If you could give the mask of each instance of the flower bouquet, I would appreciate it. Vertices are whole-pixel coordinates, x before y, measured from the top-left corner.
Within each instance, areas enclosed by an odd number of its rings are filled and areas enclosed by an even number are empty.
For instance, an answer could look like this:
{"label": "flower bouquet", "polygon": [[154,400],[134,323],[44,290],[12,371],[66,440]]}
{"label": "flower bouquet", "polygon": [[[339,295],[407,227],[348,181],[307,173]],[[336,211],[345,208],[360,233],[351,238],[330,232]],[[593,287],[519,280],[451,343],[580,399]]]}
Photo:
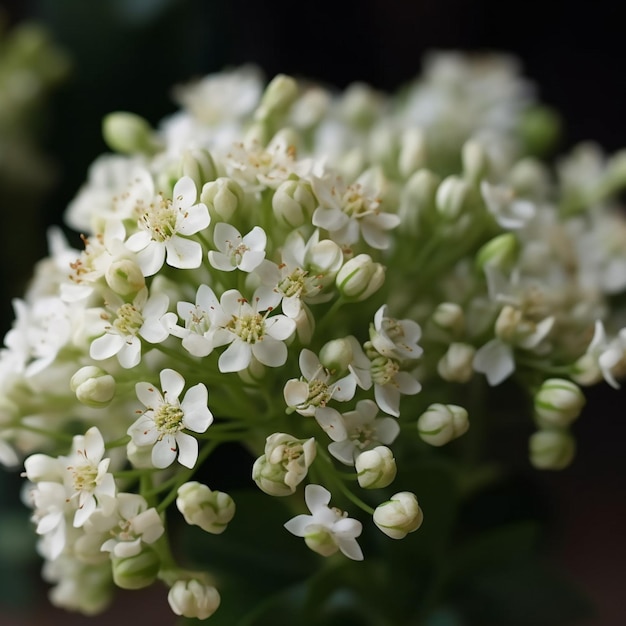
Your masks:
{"label": "flower bouquet", "polygon": [[491,486],[506,480],[508,452],[521,450],[530,468],[562,470],[576,455],[571,427],[586,403],[582,388],[605,380],[615,388],[626,369],[626,341],[621,294],[626,286],[626,226],[615,197],[626,182],[626,153],[606,157],[595,144],[582,144],[552,164],[547,158],[558,134],[558,116],[538,102],[534,85],[522,76],[516,60],[505,55],[431,54],[420,76],[390,96],[358,82],[339,92],[307,80],[278,74],[268,84],[255,66],[231,69],[179,86],[173,94],[181,109],[154,128],[134,112],[111,113],[102,124],[109,152],[97,158],[65,214],[68,228],[81,235],[81,245],[59,228],[49,232],[50,256],[39,262],[25,296],[14,301],[15,320],[0,355],[0,461],[23,470],[25,494],[53,604],[90,615],[106,609],[116,588],[139,589],[161,582],[174,615],[226,624],[541,624],[541,615],[504,593],[492,602],[494,578],[523,589],[537,580],[546,590],[561,586],[527,557],[536,540],[535,525],[497,515],[488,526],[468,523],[467,508]]}

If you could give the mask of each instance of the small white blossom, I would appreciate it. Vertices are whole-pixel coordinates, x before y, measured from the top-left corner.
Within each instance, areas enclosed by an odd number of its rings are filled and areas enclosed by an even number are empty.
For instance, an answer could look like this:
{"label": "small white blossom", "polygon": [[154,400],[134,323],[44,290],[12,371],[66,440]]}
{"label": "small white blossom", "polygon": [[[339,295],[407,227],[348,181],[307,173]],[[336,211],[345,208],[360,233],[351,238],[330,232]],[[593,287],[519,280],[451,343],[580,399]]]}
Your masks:
{"label": "small white blossom", "polygon": [[347,557],[356,560],[363,560],[362,550],[355,539],[362,533],[362,524],[357,520],[347,517],[347,514],[335,508],[328,508],[331,497],[330,491],[319,485],[310,484],[305,487],[305,501],[312,515],[299,515],[287,522],[284,527],[294,535],[304,538],[309,547],[323,556],[330,556],[339,550]]}
{"label": "small white blossom", "polygon": [[184,430],[189,430],[198,433],[204,433],[213,421],[213,416],[207,406],[208,392],[204,384],[200,383],[188,389],[182,401],[178,400],[185,383],[184,378],[177,372],[171,369],[163,369],[160,374],[162,394],[153,384],[146,382],[137,383],[136,388],[137,397],[146,408],[140,418],[127,430],[133,441],[137,446],[152,446],[152,464],[158,468],[165,468],[172,464],[178,455],[179,464],[193,469],[198,456],[198,441]]}
{"label": "small white blossom", "polygon": [[267,241],[266,234],[262,228],[255,226],[249,233],[242,237],[239,231],[230,224],[223,222],[218,222],[215,227],[213,237],[217,251],[211,250],[208,254],[209,263],[215,268],[222,271],[231,271],[237,269],[246,272],[251,272],[258,267],[265,257],[265,248]]}
{"label": "small white blossom", "polygon": [[372,345],[378,353],[384,356],[400,360],[407,359],[416,359],[420,357],[423,351],[417,344],[421,336],[421,327],[412,320],[398,320],[387,316],[388,306],[385,304],[380,307],[375,314],[373,328],[370,329],[370,340]]}

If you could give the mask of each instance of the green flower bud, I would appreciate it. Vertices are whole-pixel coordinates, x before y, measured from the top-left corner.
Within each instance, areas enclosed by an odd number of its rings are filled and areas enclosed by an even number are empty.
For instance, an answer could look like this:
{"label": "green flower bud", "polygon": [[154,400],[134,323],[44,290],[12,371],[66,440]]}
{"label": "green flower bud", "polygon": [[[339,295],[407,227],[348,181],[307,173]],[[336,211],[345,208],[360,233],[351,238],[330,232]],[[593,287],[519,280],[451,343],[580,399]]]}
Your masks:
{"label": "green flower bud", "polygon": [[118,587],[125,589],[139,589],[147,587],[155,582],[160,568],[161,562],[155,551],[145,546],[140,553],[134,556],[123,558],[112,558],[112,566],[113,580]]}
{"label": "green flower bud", "polygon": [[306,440],[296,438],[286,433],[275,433],[266,438],[265,453],[254,462],[252,470],[252,478],[260,489],[269,495],[276,496],[286,496],[294,493],[298,484],[306,477],[308,469],[315,458],[317,450],[314,437]]}
{"label": "green flower bud", "polygon": [[346,338],[342,338],[328,341],[321,349],[319,353],[320,363],[335,376],[340,376],[348,371],[348,366],[352,363],[353,356],[352,343]]}
{"label": "green flower bud", "polygon": [[180,580],[175,582],[171,587],[168,593],[168,602],[172,610],[176,615],[203,620],[209,618],[218,609],[221,599],[219,593],[215,587],[203,583],[195,578],[191,580]]}
{"label": "green flower bud", "polygon": [[437,370],[442,379],[451,382],[466,383],[471,379],[474,373],[473,362],[476,350],[472,345],[458,342],[454,342],[449,345],[448,349],[437,365]]}
{"label": "green flower bud", "polygon": [[378,446],[370,450],[361,452],[355,461],[355,467],[359,484],[362,488],[369,489],[384,488],[391,484],[395,478],[397,471],[395,459],[391,450],[385,446]]}
{"label": "green flower bud", "polygon": [[536,469],[551,470],[558,470],[563,469],[569,465],[575,456],[576,448],[576,442],[572,435],[566,430],[539,430],[530,436],[529,445],[530,462]]}
{"label": "green flower bud", "polygon": [[298,96],[299,89],[296,80],[289,76],[283,74],[279,74],[270,81],[265,90],[259,106],[255,112],[255,119],[262,121],[266,120],[271,117],[284,114],[295,100]]}
{"label": "green flower bud", "polygon": [[402,135],[400,149],[398,160],[398,170],[403,178],[407,178],[424,166],[426,162],[427,151],[426,140],[423,131],[418,128],[410,128]]}
{"label": "green flower bud", "polygon": [[388,501],[381,504],[376,508],[373,517],[374,522],[379,529],[388,536],[395,539],[400,539],[405,537],[409,533],[416,531],[421,525],[423,521],[423,514],[416,497],[412,492],[398,492]]}
{"label": "green flower bud", "polygon": [[212,218],[216,218],[220,221],[229,221],[237,209],[242,205],[244,197],[244,193],[240,185],[233,180],[225,177],[221,177],[209,182],[202,187],[201,200],[208,208]]}
{"label": "green flower bud", "polygon": [[544,105],[538,105],[527,109],[521,119],[521,135],[526,146],[527,152],[534,155],[541,156],[545,154],[554,147],[560,136],[562,131],[562,121],[560,115],[553,109]]}
{"label": "green flower bud", "polygon": [[482,271],[488,265],[505,270],[513,266],[516,261],[518,256],[519,246],[518,240],[514,234],[509,232],[497,236],[489,241],[479,248],[475,258],[476,267]]}
{"label": "green flower bud", "polygon": [[385,276],[385,269],[381,264],[374,262],[368,254],[360,254],[345,263],[339,271],[336,278],[336,285],[342,295],[347,299],[355,301],[361,301],[366,299],[380,288],[384,282]]}
{"label": "green flower bud", "polygon": [[116,381],[112,376],[100,368],[95,366],[85,366],[77,371],[72,377],[70,381],[70,388],[75,393],[77,398],[81,403],[94,408],[101,408],[107,406],[111,401],[115,395],[116,387]]}
{"label": "green flower bud", "polygon": [[180,177],[187,176],[192,177],[197,189],[202,189],[203,185],[208,182],[216,179],[217,173],[216,166],[210,153],[204,149],[193,149],[184,151],[181,166],[181,170]]}
{"label": "green flower bud", "polygon": [[469,140],[462,146],[462,158],[464,177],[466,181],[472,185],[478,185],[481,179],[486,176],[489,165],[487,154],[483,146],[478,142],[474,140]]}
{"label": "green flower bud", "polygon": [[455,303],[447,302],[439,304],[433,313],[432,318],[432,322],[440,329],[446,332],[446,334],[452,337],[458,337],[463,334],[465,327],[465,319],[464,312],[461,306]]}
{"label": "green flower bud", "polygon": [[534,399],[535,414],[538,424],[542,428],[566,428],[579,416],[586,401],[585,397],[580,388],[574,383],[565,379],[552,378],[544,381]]}
{"label": "green flower bud", "polygon": [[456,221],[466,210],[470,193],[470,188],[467,182],[457,176],[449,176],[440,184],[436,194],[436,207],[440,215],[445,219],[451,221]]}
{"label": "green flower bud", "polygon": [[102,126],[103,137],[108,146],[114,151],[125,154],[145,153],[150,154],[154,153],[159,147],[153,130],[145,119],[133,113],[127,112],[114,112],[105,116]]}
{"label": "green flower bud", "polygon": [[419,435],[423,441],[434,446],[441,446],[463,435],[469,428],[468,412],[462,407],[450,404],[446,405],[437,403],[431,405],[420,417],[417,422],[417,427]]}
{"label": "green flower bud", "polygon": [[549,172],[544,164],[535,158],[528,157],[517,162],[510,171],[507,178],[509,184],[513,190],[515,196],[520,197],[543,199],[547,196],[550,186],[550,176]]}
{"label": "green flower bud", "polygon": [[109,287],[115,292],[120,295],[125,296],[136,293],[145,287],[145,279],[139,266],[133,261],[129,259],[121,259],[110,264],[105,273],[105,279]]}
{"label": "green flower bud", "polygon": [[221,534],[225,529],[234,516],[236,507],[234,501],[228,494],[218,491],[213,491],[207,486],[198,482],[192,481],[183,484],[178,490],[176,504],[188,524],[199,526],[208,533]]}
{"label": "green flower bud", "polygon": [[291,229],[295,229],[310,221],[310,217],[318,204],[312,192],[310,184],[305,181],[287,180],[279,185],[272,198],[272,207],[274,215],[279,223],[283,224]]}
{"label": "green flower bud", "polygon": [[421,222],[430,220],[435,214],[436,208],[436,194],[441,181],[438,175],[427,169],[421,169],[414,173],[407,181],[401,193],[400,204],[398,212],[403,228],[407,228],[410,235],[419,232]]}

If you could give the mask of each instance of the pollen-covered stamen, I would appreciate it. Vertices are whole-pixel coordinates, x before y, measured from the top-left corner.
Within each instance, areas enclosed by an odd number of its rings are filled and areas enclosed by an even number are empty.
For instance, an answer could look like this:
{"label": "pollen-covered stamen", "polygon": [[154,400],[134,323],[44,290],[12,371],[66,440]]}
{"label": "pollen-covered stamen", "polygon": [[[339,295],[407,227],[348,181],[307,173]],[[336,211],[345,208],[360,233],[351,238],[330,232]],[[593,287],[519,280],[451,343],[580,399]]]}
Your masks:
{"label": "pollen-covered stamen", "polygon": [[309,394],[307,399],[307,403],[309,406],[324,407],[329,402],[332,397],[333,391],[325,382],[317,379],[309,380]]}
{"label": "pollen-covered stamen", "polygon": [[140,311],[133,305],[129,303],[125,303],[115,312],[116,318],[112,325],[123,334],[128,335],[136,335],[144,323],[144,319]]}
{"label": "pollen-covered stamen", "polygon": [[160,432],[159,441],[165,434],[173,434],[185,428],[182,422],[184,414],[180,406],[163,403],[155,410],[153,419],[156,429]]}
{"label": "pollen-covered stamen", "polygon": [[79,257],[74,261],[69,263],[70,270],[69,279],[78,284],[82,283],[92,272],[96,271],[96,259],[102,252],[104,248],[103,238],[103,234],[97,234],[89,238],[81,234],[81,239],[85,247],[81,252]]}
{"label": "pollen-covered stamen", "polygon": [[342,196],[343,210],[347,215],[356,218],[361,218],[368,215],[377,214],[380,203],[380,199],[366,197],[360,184],[356,183],[348,187]]}
{"label": "pollen-covered stamen", "polygon": [[206,311],[200,307],[196,305],[190,313],[189,317],[186,323],[186,328],[192,332],[201,335],[208,331],[211,325],[209,317]]}
{"label": "pollen-covered stamen", "polygon": [[153,241],[162,242],[169,240],[176,232],[177,220],[179,213],[171,201],[160,196],[158,201],[150,204],[146,210],[140,213],[139,220],[150,234]]}
{"label": "pollen-covered stamen", "polygon": [[233,315],[227,327],[243,341],[252,344],[263,340],[265,336],[266,330],[265,320],[269,314],[273,309],[270,307],[263,316],[254,309],[251,310],[246,306],[247,302],[243,297],[240,301],[239,315]]}
{"label": "pollen-covered stamen", "polygon": [[395,361],[386,357],[380,356],[371,361],[371,372],[373,383],[383,386],[387,384],[392,383],[395,376],[399,370],[399,364]]}
{"label": "pollen-covered stamen", "polygon": [[91,465],[81,465],[79,466],[70,466],[66,469],[71,472],[74,491],[76,493],[87,491],[92,492],[97,486],[98,468]]}
{"label": "pollen-covered stamen", "polygon": [[247,245],[240,241],[234,243],[229,240],[225,240],[228,247],[228,254],[234,262],[235,266],[240,264],[245,253],[251,249]]}

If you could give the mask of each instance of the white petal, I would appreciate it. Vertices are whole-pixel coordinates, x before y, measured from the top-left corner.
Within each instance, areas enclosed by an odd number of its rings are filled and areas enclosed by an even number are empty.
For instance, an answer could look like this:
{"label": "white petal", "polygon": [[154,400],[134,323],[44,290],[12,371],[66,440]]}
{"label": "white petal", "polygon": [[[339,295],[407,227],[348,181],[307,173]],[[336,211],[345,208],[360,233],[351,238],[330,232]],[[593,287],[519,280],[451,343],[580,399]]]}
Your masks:
{"label": "white petal", "polygon": [[347,432],[340,413],[335,409],[328,407],[318,407],[315,412],[315,419],[321,427],[333,441],[343,441],[347,439]]}
{"label": "white petal", "polygon": [[310,511],[314,514],[318,511],[327,507],[331,498],[331,493],[325,488],[320,485],[312,484],[308,484],[305,489],[305,501]]}
{"label": "white petal", "polygon": [[335,537],[340,550],[344,555],[351,559],[359,561],[364,559],[363,554],[361,549],[356,539],[347,537]]}
{"label": "white petal", "polygon": [[177,401],[184,387],[185,381],[182,375],[174,370],[169,368],[167,368],[161,371],[160,376],[161,388],[164,394],[165,401],[172,404]]}
{"label": "white petal", "polygon": [[127,338],[117,356],[120,365],[126,369],[132,368],[139,364],[141,357],[141,343],[139,339],[133,336],[134,337]]}
{"label": "white petal", "polygon": [[252,350],[249,344],[239,339],[235,339],[230,345],[220,356],[218,362],[218,367],[221,373],[234,372],[238,372],[247,368],[250,362]]}
{"label": "white petal", "polygon": [[177,451],[175,438],[171,435],[165,435],[161,440],[156,442],[152,450],[152,463],[154,467],[162,469],[170,466],[175,460]]}
{"label": "white petal", "polygon": [[295,379],[289,379],[285,385],[283,393],[286,404],[291,407],[297,406],[305,402],[308,398],[309,390],[309,386],[306,382]]}
{"label": "white petal", "polygon": [[261,264],[265,257],[265,251],[248,250],[244,253],[241,260],[239,264],[239,270],[246,272],[251,272]]}
{"label": "white petal", "polygon": [[376,384],[374,389],[376,402],[382,411],[396,417],[400,415],[399,411],[400,393],[398,389],[393,384],[382,385]]}
{"label": "white petal", "polygon": [[290,532],[296,536],[301,537],[305,537],[307,527],[313,523],[313,517],[309,515],[302,514],[295,517],[290,520],[284,524],[284,527]]}
{"label": "white petal", "polygon": [[140,382],[135,385],[136,394],[140,402],[148,408],[153,409],[163,404],[163,398],[160,391],[153,385],[147,382]]}
{"label": "white petal", "polygon": [[178,460],[180,464],[190,469],[194,467],[198,457],[198,441],[192,436],[182,432],[178,432],[175,436],[179,451],[178,454]]}
{"label": "white petal", "polygon": [[161,242],[152,241],[143,249],[137,253],[137,261],[145,277],[155,275],[162,267],[165,260],[165,245]]}
{"label": "white petal", "polygon": [[185,176],[178,180],[173,189],[173,198],[175,205],[183,209],[188,209],[195,202],[197,195],[197,191],[196,186],[192,178],[188,176]]}
{"label": "white petal", "polygon": [[152,419],[143,414],[128,430],[128,434],[132,437],[133,442],[138,446],[146,446],[154,444],[157,441],[159,434]]}
{"label": "white petal", "polygon": [[221,271],[233,271],[236,269],[236,265],[233,264],[231,257],[221,252],[211,250],[208,253],[208,260],[212,267]]}
{"label": "white petal", "polygon": [[126,240],[125,245],[128,249],[134,252],[138,252],[146,248],[152,240],[150,235],[147,231],[141,230],[133,234]]}
{"label": "white petal", "polygon": [[265,323],[266,332],[273,338],[277,340],[283,341],[287,339],[292,335],[296,328],[296,324],[294,320],[283,315],[275,315],[275,316],[268,318]]}
{"label": "white petal", "polygon": [[125,339],[121,335],[106,333],[93,341],[90,347],[90,357],[96,360],[103,360],[111,357],[119,352],[125,343]]}
{"label": "white petal", "polygon": [[185,269],[194,269],[201,266],[203,255],[202,247],[198,242],[190,240],[174,235],[166,242],[165,247],[167,251],[167,264],[174,268]]}
{"label": "white petal", "polygon": [[287,346],[282,341],[278,341],[270,337],[266,337],[262,340],[252,344],[252,353],[258,361],[267,366],[272,367],[279,367],[285,364],[288,354]]}
{"label": "white petal", "polygon": [[515,368],[515,363],[511,347],[498,339],[494,339],[484,345],[476,351],[473,362],[474,370],[485,374],[489,385],[494,386],[498,385],[512,374]]}

